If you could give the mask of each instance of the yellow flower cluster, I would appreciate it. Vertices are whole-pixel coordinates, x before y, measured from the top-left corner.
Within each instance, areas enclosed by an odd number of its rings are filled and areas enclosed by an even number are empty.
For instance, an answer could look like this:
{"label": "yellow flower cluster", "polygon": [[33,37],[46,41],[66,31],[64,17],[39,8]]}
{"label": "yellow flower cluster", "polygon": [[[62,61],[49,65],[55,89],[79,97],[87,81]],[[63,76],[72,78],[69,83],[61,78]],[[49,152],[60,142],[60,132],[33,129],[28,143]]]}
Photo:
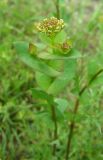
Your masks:
{"label": "yellow flower cluster", "polygon": [[44,19],[42,22],[36,24],[36,27],[38,31],[44,33],[48,35],[46,36],[54,36],[63,29],[65,25],[63,20],[62,19],[58,20],[57,18],[53,17],[49,18]]}

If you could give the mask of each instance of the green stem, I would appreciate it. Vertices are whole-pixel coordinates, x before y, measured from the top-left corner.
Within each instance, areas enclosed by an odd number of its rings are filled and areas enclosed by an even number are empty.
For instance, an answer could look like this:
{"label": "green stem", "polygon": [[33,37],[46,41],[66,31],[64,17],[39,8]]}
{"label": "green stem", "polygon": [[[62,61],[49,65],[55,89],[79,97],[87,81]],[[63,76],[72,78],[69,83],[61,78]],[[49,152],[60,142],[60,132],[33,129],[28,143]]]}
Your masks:
{"label": "green stem", "polygon": [[[53,139],[54,141],[57,140],[58,136],[58,130],[57,121],[55,107],[53,106],[51,106],[52,114],[52,119],[54,123],[54,128]],[[57,155],[56,154],[56,144],[54,142],[53,147],[53,156]]]}
{"label": "green stem", "polygon": [[75,125],[75,118],[79,107],[80,99],[80,98],[85,91],[90,85],[103,71],[103,69],[99,70],[90,80],[89,83],[84,86],[80,91],[79,93],[79,97],[77,99],[75,103],[74,110],[74,116],[72,122],[71,120],[71,124],[69,130],[68,138],[66,150],[66,155],[65,160],[69,160],[70,151],[72,138],[73,136]]}
{"label": "green stem", "polygon": [[53,0],[56,8],[56,16],[59,20],[60,18],[60,4],[59,0]]}
{"label": "green stem", "polygon": [[66,155],[65,160],[68,160],[70,152],[71,142],[74,130],[75,126],[75,118],[79,105],[79,99],[77,99],[75,103],[74,112],[74,116],[70,126],[70,130],[69,128],[70,131],[68,135],[68,138],[66,150]]}

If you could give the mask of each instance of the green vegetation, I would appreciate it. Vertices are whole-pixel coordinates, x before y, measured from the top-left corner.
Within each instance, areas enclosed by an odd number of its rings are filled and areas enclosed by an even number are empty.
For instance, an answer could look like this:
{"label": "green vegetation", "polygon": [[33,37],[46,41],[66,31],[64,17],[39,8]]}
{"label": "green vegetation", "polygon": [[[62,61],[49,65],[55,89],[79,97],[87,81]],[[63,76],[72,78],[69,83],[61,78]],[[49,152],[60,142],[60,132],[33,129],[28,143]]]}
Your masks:
{"label": "green vegetation", "polygon": [[103,125],[102,127],[103,119],[103,43],[103,0],[96,1],[88,0],[84,1],[69,0],[71,1],[61,0],[53,0],[44,2],[40,0],[1,0],[0,3],[0,160],[103,160]]}

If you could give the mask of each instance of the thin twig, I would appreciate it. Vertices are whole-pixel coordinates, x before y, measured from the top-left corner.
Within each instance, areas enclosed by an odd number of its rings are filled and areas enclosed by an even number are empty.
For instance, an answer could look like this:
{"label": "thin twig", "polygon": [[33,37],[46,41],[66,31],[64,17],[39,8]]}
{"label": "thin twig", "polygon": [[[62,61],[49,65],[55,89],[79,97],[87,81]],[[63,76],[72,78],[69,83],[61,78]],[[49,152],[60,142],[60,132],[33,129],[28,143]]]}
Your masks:
{"label": "thin twig", "polygon": [[84,86],[80,91],[79,94],[79,98],[78,97],[75,103],[74,110],[73,114],[74,112],[74,116],[70,126],[70,127],[69,131],[70,129],[68,136],[67,146],[66,151],[66,155],[65,160],[70,160],[67,158],[69,158],[71,143],[74,131],[75,125],[75,118],[79,107],[80,99],[79,99],[82,95],[85,91],[90,85],[103,71],[103,69],[99,70],[90,80],[89,83]]}

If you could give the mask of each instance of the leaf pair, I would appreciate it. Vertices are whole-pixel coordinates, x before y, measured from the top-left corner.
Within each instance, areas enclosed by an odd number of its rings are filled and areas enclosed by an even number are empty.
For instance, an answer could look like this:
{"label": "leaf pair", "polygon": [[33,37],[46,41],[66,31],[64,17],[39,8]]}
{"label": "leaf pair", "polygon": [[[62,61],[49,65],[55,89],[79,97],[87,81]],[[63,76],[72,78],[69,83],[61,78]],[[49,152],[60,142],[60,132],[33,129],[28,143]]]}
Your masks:
{"label": "leaf pair", "polygon": [[60,73],[47,65],[42,61],[41,61],[37,58],[35,57],[34,59],[29,53],[29,44],[25,42],[17,42],[14,44],[18,54],[19,54],[19,56],[23,62],[29,66],[35,70],[33,71],[39,71],[43,73],[52,77],[58,76]]}
{"label": "leaf pair", "polygon": [[[40,78],[40,73],[37,77],[37,80],[39,80],[39,85],[40,83],[43,89],[48,89],[48,93],[55,95],[60,93],[66,86],[70,80],[72,80],[75,74],[76,64],[76,58],[80,57],[80,53],[79,55],[77,51],[75,51],[73,52],[73,56],[71,57],[58,57],[59,59],[64,61],[64,67],[63,72],[60,72],[50,66],[45,63],[45,61],[41,60],[42,59],[36,57],[32,57],[29,52],[29,47],[28,43],[22,42],[17,42],[16,44],[15,42],[15,47],[19,56],[23,62],[29,66],[30,67],[34,69],[34,73],[35,71],[38,75],[39,72],[43,74],[42,75]],[[54,55],[54,59],[58,58],[55,56]],[[53,81],[52,83],[50,82]]]}

